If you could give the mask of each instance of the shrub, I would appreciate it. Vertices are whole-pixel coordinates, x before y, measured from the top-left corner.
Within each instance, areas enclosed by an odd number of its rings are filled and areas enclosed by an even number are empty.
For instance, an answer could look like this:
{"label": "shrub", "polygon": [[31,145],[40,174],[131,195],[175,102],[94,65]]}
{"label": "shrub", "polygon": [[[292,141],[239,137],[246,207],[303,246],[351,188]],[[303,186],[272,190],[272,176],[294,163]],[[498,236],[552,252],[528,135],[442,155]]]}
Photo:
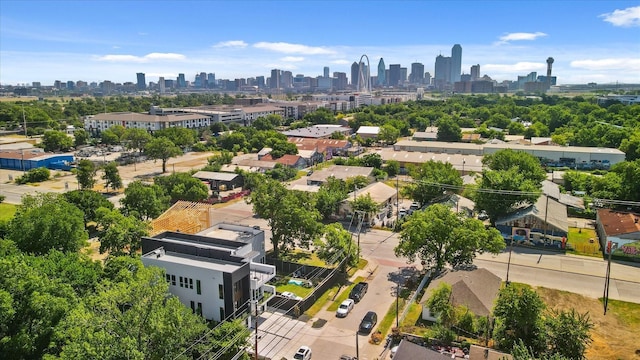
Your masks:
{"label": "shrub", "polygon": [[47,181],[50,177],[50,171],[44,167],[39,168],[31,169],[24,174],[23,176],[16,178],[15,182],[19,184],[33,183]]}

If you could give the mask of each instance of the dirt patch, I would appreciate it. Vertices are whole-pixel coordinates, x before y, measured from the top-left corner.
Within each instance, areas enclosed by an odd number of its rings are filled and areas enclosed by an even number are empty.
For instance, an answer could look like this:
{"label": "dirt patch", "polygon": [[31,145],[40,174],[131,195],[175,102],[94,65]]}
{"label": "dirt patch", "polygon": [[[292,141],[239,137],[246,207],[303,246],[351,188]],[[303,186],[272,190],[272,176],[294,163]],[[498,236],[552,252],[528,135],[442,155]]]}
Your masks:
{"label": "dirt patch", "polygon": [[104,254],[100,254],[99,247],[100,249],[100,242],[96,240],[92,240],[94,241],[89,241],[89,245],[82,250],[83,252],[89,256],[92,260],[104,262],[104,261],[108,255],[107,253]]}
{"label": "dirt patch", "polygon": [[[588,360],[629,359],[636,360],[640,359],[640,355],[635,353],[640,347],[636,337],[640,332],[640,323],[631,323],[623,320],[634,317],[638,318],[640,314],[629,315],[621,313],[621,309],[611,304],[606,315],[604,315],[603,305],[599,300],[572,293],[538,287],[537,291],[550,309],[567,310],[574,308],[581,313],[588,312],[594,327],[591,332],[592,342],[585,355]],[[631,311],[640,313],[640,306]],[[628,308],[623,311],[629,312]]]}

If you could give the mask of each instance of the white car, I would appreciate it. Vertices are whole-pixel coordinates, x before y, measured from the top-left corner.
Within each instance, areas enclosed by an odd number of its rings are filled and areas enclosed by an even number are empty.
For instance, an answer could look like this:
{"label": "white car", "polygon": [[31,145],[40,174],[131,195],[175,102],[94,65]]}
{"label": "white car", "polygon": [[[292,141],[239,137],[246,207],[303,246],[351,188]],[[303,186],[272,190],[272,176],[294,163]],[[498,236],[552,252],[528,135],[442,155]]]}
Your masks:
{"label": "white car", "polygon": [[298,360],[307,360],[311,359],[312,353],[311,349],[307,346],[301,346],[296,353],[293,358],[293,359]]}
{"label": "white car", "polygon": [[340,305],[336,312],[336,316],[339,317],[346,317],[350,312],[353,308],[355,303],[354,300],[350,299],[345,299]]}
{"label": "white car", "polygon": [[289,299],[298,300],[302,300],[302,297],[298,296],[291,292],[286,291],[286,292],[281,293],[281,296]]}

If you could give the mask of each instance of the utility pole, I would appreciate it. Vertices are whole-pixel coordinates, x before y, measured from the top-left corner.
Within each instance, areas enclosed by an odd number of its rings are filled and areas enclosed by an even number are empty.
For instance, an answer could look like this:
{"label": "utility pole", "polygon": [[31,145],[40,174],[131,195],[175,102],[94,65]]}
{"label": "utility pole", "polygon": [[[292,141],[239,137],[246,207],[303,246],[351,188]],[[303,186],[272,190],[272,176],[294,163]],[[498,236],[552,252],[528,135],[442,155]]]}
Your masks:
{"label": "utility pole", "polygon": [[27,137],[27,128],[26,117],[23,103],[22,105],[23,119],[23,124],[25,137]]}
{"label": "utility pole", "polygon": [[611,269],[611,265],[612,253],[617,247],[617,243],[608,240],[606,249],[608,253],[608,259],[605,278],[605,285],[603,299],[604,311],[604,315],[606,315],[608,306],[609,294],[610,275]]}
{"label": "utility pole", "polygon": [[507,269],[506,280],[506,284],[508,287],[510,283],[509,280],[509,273],[511,257],[513,245],[513,238],[511,238],[511,240],[509,254]]}
{"label": "utility pole", "polygon": [[357,359],[361,358],[359,357],[359,353],[358,336],[358,331],[356,331],[356,359]]}
{"label": "utility pole", "polygon": [[399,217],[399,174],[397,174],[396,177],[396,217]]}
{"label": "utility pole", "polygon": [[398,282],[396,290],[396,328],[399,328],[399,297],[400,283]]}

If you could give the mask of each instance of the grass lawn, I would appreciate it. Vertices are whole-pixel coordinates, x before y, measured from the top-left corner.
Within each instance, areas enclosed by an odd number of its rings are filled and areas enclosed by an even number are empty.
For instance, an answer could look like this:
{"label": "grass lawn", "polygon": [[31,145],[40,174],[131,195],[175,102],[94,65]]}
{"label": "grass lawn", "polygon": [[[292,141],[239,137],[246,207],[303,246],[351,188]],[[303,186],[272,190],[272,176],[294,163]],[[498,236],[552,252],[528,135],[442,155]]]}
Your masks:
{"label": "grass lawn", "polygon": [[288,291],[293,293],[301,297],[305,297],[312,292],[313,289],[294,284],[289,284],[288,282],[290,278],[288,277],[282,277],[276,282],[271,283],[276,287],[276,291],[280,293]]}
{"label": "grass lawn", "polygon": [[365,281],[364,277],[358,276],[353,282],[353,283],[348,286],[344,289],[327,309],[327,311],[336,311],[341,303],[348,298],[348,296],[352,288],[359,282]]}
{"label": "grass lawn", "polygon": [[[384,338],[389,331],[393,327],[395,327],[396,321],[396,302],[394,301],[393,303],[380,323],[379,323],[377,331],[381,332]],[[403,310],[406,303],[406,300],[402,298],[399,298],[398,306],[398,310],[401,314]]]}
{"label": "grass lawn", "polygon": [[592,229],[569,228],[567,243],[573,246],[574,250],[568,250],[568,252],[579,255],[583,255],[597,257],[602,257],[602,252],[601,252],[596,232]]}
{"label": "grass lawn", "polygon": [[338,283],[332,287],[327,290],[305,313],[307,315],[310,317],[314,317],[322,308],[329,299],[337,294],[340,288],[340,284]]}
{"label": "grass lawn", "polygon": [[323,267],[328,266],[324,261],[318,258],[316,254],[308,251],[299,250],[295,250],[288,253],[281,253],[281,260],[288,261],[306,265]]}
{"label": "grass lawn", "polygon": [[361,258],[356,267],[352,267],[348,269],[347,274],[348,272],[349,277],[353,276],[357,270],[361,270],[365,268],[367,266],[368,262],[367,260]]}
{"label": "grass lawn", "polygon": [[4,203],[0,203],[0,221],[7,221],[12,219],[17,209],[17,206],[13,204]]}
{"label": "grass lawn", "polygon": [[581,313],[588,312],[590,318],[594,325],[590,335],[593,341],[585,353],[586,358],[591,360],[618,359],[636,359],[635,351],[640,349],[637,338],[640,333],[640,304],[610,300],[607,315],[603,315],[603,304],[601,300],[590,298],[574,293],[538,287],[536,291],[542,298],[550,309],[567,310],[574,308]]}

